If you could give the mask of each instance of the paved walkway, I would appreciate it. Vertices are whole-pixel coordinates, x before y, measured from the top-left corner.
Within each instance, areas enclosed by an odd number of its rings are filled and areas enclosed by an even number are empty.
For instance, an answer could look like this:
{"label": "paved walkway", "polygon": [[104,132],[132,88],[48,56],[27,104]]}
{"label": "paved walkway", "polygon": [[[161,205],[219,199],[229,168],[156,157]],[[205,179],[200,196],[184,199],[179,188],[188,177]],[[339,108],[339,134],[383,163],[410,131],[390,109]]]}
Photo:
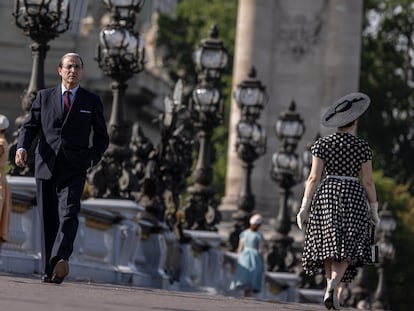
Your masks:
{"label": "paved walkway", "polygon": [[306,311],[326,310],[323,305],[311,304],[265,302],[252,299],[245,299],[208,294],[169,291],[154,289],[125,286],[67,281],[60,285],[43,283],[37,278],[0,274],[0,309],[10,311],[80,311],[111,311],[115,310],[130,311],[203,311],[218,310],[239,311],[248,310],[271,311],[293,311],[297,310]]}

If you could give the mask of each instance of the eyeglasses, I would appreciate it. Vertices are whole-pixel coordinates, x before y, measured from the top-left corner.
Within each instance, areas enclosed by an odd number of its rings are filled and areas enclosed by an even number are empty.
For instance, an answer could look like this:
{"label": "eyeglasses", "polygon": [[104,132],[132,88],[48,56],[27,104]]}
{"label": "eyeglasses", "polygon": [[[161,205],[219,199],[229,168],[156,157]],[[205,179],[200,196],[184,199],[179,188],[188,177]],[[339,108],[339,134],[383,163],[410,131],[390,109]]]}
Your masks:
{"label": "eyeglasses", "polygon": [[81,65],[75,64],[73,65],[62,65],[61,67],[67,70],[71,70],[72,68],[76,70],[80,70],[82,67]]}
{"label": "eyeglasses", "polygon": [[352,107],[352,104],[360,101],[364,99],[363,97],[359,98],[355,98],[351,100],[345,100],[337,105],[332,113],[324,119],[327,121],[332,118],[332,117],[338,113],[347,111],[348,110]]}

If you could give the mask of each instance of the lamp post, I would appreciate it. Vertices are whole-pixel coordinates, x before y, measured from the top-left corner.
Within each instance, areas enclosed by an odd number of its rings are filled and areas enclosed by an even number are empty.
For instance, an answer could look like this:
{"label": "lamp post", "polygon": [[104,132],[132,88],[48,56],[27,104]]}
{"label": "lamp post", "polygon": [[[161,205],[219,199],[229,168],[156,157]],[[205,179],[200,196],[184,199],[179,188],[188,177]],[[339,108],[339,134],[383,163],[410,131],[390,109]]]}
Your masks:
{"label": "lamp post", "polygon": [[164,227],[164,223],[171,230],[175,230],[179,240],[184,240],[184,234],[180,227],[182,219],[182,213],[178,211],[181,194],[186,189],[186,179],[190,176],[192,164],[192,157],[193,137],[191,116],[183,99],[183,81],[179,79],[175,85],[173,94],[165,97],[164,104],[164,112],[159,116],[161,135],[159,144],[154,146],[140,128],[138,122],[134,124],[130,146],[133,153],[132,163],[135,165],[133,171],[140,181],[140,190],[135,199],[145,208],[145,212],[141,213],[140,219],[150,223],[153,229]]}
{"label": "lamp post", "polygon": [[[9,159],[14,159],[16,151],[18,132],[26,117],[36,96],[37,91],[45,87],[44,76],[44,63],[49,46],[48,42],[67,30],[70,24],[69,17],[69,0],[52,1],[44,0],[16,0],[13,14],[16,26],[23,30],[23,33],[31,38],[32,42],[30,46],[32,53],[32,67],[31,76],[28,88],[24,90],[22,98],[22,108],[25,114],[16,118],[15,123],[17,131],[13,133],[14,140],[10,147]],[[33,152],[29,152],[28,165],[23,169],[18,168],[12,160],[12,166],[9,173],[12,175],[33,176],[34,172],[34,159]]]}
{"label": "lamp post", "polygon": [[265,131],[258,122],[261,110],[264,108],[268,101],[268,97],[265,88],[262,84],[256,77],[256,69],[252,67],[246,80],[242,81],[237,87],[233,95],[241,112],[241,118],[237,125],[236,149],[238,157],[243,161],[243,176],[238,201],[238,211],[232,216],[235,222],[234,231],[230,234],[229,241],[232,252],[237,249],[240,232],[247,228],[249,219],[255,207],[255,199],[251,189],[251,174],[253,167],[253,162],[266,152],[266,135]]}
{"label": "lamp post", "polygon": [[222,42],[218,37],[218,31],[216,25],[213,25],[210,30],[208,38],[202,40],[199,48],[193,54],[193,59],[195,63],[198,74],[198,83],[192,92],[192,96],[189,108],[191,112],[198,139],[198,156],[195,168],[192,175],[193,184],[188,189],[189,195],[186,204],[183,209],[185,214],[185,227],[197,230],[216,230],[215,226],[220,220],[220,215],[217,209],[217,203],[214,197],[215,191],[211,184],[212,182],[212,156],[214,149],[211,139],[214,128],[222,122],[223,116],[223,104],[220,92],[217,87],[222,71],[227,66],[228,56]]}
{"label": "lamp post", "polygon": [[302,180],[302,174],[301,161],[299,157],[295,152],[298,143],[304,133],[305,129],[303,120],[296,111],[296,103],[292,101],[288,111],[282,113],[275,125],[276,136],[282,141],[282,146],[280,150],[272,155],[272,165],[270,174],[272,179],[279,184],[281,190],[280,195],[280,203],[275,228],[275,234],[272,238],[273,244],[267,259],[270,271],[276,271],[287,272],[293,263],[286,264],[290,257],[292,261],[294,256],[291,250],[292,238],[288,236],[291,228],[291,217],[288,202],[291,192],[291,188]]}
{"label": "lamp post", "polygon": [[391,211],[387,210],[387,204],[384,204],[382,210],[379,214],[380,218],[380,222],[379,227],[377,232],[379,251],[379,262],[377,265],[378,281],[376,291],[374,295],[374,300],[372,305],[372,309],[377,310],[389,310],[390,306],[387,298],[386,287],[386,275],[385,270],[389,263],[394,259],[395,253],[391,238],[392,234],[396,227],[396,222],[393,216]]}
{"label": "lamp post", "polygon": [[100,31],[96,59],[104,74],[112,79],[111,87],[113,95],[112,110],[108,126],[109,138],[109,146],[100,164],[90,172],[88,178],[90,182],[93,196],[109,198],[132,198],[132,192],[138,188],[138,181],[132,173],[131,152],[129,146],[131,131],[131,126],[125,115],[124,98],[127,87],[126,81],[144,69],[144,50],[143,41],[133,29],[135,18],[135,14],[139,12],[145,0],[102,0],[107,9],[111,14],[112,22]]}

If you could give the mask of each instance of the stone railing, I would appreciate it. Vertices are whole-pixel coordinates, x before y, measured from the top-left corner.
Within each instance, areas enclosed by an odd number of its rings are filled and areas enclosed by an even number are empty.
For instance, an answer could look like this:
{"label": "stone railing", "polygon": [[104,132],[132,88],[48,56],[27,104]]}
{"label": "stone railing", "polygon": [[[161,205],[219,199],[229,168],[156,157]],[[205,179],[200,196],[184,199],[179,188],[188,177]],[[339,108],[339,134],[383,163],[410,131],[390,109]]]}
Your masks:
{"label": "stone railing", "polygon": [[[188,237],[184,242],[179,242],[175,235],[165,227],[164,229],[150,230],[153,224],[139,218],[143,208],[134,201],[110,199],[89,199],[82,201],[78,232],[70,262],[70,270],[69,279],[83,281],[100,282],[185,291],[204,291],[232,296],[242,296],[242,292],[229,290],[230,283],[234,275],[238,254],[226,250],[222,245],[226,239],[217,232],[192,230],[184,230],[184,234]],[[0,271],[24,274],[42,274],[42,267],[40,237],[40,221],[36,204],[36,188],[34,179],[29,177],[7,177],[14,197],[11,220],[10,241],[4,244],[3,250],[0,254]],[[263,279],[263,291],[255,296],[259,299],[285,301],[301,301],[305,298],[310,301],[320,299],[321,292],[307,292],[296,289],[299,279],[294,273],[284,273],[266,272]]]}
{"label": "stone railing", "polygon": [[[78,232],[70,262],[70,278],[78,280],[98,282],[118,283],[167,289],[188,290],[199,290],[216,285],[220,274],[221,253],[219,249],[221,238],[218,233],[187,230],[185,233],[191,238],[185,243],[179,243],[174,234],[168,230],[157,230],[153,233],[142,235],[143,227],[149,232],[148,227],[153,225],[140,219],[140,213],[145,210],[137,203],[127,200],[103,199],[88,199],[81,202],[81,209]],[[11,218],[10,239],[4,246],[0,258],[0,271],[27,274],[41,274],[43,265],[41,257],[40,228],[41,224],[36,204],[36,187],[34,178],[7,176],[13,195],[13,205]]]}

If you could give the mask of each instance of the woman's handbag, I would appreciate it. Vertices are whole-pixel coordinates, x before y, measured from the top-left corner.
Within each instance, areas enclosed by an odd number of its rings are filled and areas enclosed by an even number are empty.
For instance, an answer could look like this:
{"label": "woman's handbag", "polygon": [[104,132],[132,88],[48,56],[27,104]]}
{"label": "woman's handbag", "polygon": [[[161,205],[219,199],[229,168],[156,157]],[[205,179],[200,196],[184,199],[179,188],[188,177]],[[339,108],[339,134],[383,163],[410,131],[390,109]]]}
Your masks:
{"label": "woman's handbag", "polygon": [[372,263],[378,263],[379,261],[379,247],[376,243],[375,245],[375,226],[371,226],[371,257]]}

